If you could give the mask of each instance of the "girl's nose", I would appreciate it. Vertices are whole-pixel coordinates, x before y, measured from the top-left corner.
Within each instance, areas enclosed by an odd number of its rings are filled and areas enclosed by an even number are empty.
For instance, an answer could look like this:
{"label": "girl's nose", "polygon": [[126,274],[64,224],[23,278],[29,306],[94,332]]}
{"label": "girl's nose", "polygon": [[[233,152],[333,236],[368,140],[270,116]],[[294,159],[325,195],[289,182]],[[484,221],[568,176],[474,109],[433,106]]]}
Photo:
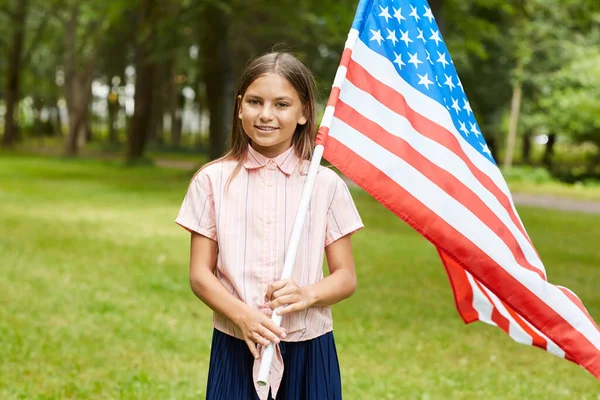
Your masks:
{"label": "girl's nose", "polygon": [[261,111],[259,116],[261,120],[270,120],[273,118],[273,114],[272,109],[270,106],[264,106],[261,110]]}

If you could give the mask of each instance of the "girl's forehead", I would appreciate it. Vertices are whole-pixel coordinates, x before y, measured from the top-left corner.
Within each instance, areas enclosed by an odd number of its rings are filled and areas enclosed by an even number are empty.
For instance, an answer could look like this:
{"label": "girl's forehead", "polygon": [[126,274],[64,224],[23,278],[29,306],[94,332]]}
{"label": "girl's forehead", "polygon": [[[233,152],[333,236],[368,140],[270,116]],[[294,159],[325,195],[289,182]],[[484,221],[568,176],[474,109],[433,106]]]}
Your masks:
{"label": "girl's forehead", "polygon": [[284,97],[299,98],[297,91],[291,83],[284,77],[276,73],[270,73],[260,76],[251,83],[246,90],[245,95],[252,95],[262,97]]}

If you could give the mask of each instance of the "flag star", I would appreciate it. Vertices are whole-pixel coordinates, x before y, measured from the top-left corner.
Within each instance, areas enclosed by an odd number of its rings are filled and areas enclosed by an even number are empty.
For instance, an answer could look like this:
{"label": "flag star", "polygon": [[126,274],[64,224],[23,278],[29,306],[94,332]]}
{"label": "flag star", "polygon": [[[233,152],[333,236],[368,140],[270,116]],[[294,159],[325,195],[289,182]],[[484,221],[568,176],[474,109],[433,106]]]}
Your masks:
{"label": "flag star", "polygon": [[472,114],[472,109],[469,102],[468,102],[466,98],[464,98],[463,101],[464,101],[463,110],[466,110],[468,115],[470,116],[471,112]]}
{"label": "flag star", "polygon": [[374,36],[370,38],[370,41],[376,40],[377,41],[380,46],[382,41],[384,40],[382,36],[381,35],[380,30],[377,30],[377,31],[370,29],[372,30],[370,30],[373,35]]}
{"label": "flag star", "polygon": [[435,31],[432,29],[430,29],[432,33],[432,35],[430,38],[430,39],[435,41],[437,46],[439,46],[439,43],[444,41],[441,39],[439,31]]}
{"label": "flag star", "polygon": [[480,136],[481,134],[481,133],[477,128],[476,123],[469,123],[471,129],[469,130],[477,136]]}
{"label": "flag star", "polygon": [[424,38],[423,31],[418,28],[417,27],[417,31],[419,32],[419,36],[418,34],[417,39],[419,39],[423,40],[424,43],[426,43],[426,39]]}
{"label": "flag star", "polygon": [[485,143],[480,143],[482,147],[482,151],[487,154],[489,155],[487,156],[491,156],[491,152],[487,144]]}
{"label": "flag star", "polygon": [[456,101],[453,97],[452,100],[453,103],[451,107],[452,108],[456,111],[457,115],[460,111],[460,107],[458,103],[458,98]]}
{"label": "flag star", "polygon": [[460,80],[459,78],[458,82],[458,86],[464,91],[464,89]]}
{"label": "flag star", "polygon": [[430,8],[425,6],[425,10],[426,10],[424,15],[423,16],[423,17],[428,18],[431,24],[434,19],[434,17]]}
{"label": "flag star", "polygon": [[426,73],[424,76],[417,74],[419,76],[420,80],[418,83],[423,85],[427,88],[425,89],[429,89],[429,85],[433,84],[433,82],[428,78],[428,74]]}
{"label": "flag star", "polygon": [[389,7],[382,8],[384,7],[380,6],[379,6],[381,10],[381,13],[377,16],[384,17],[386,21],[386,24],[390,18],[392,18],[390,14],[389,13]]}
{"label": "flag star", "polygon": [[443,53],[437,52],[439,57],[437,61],[438,62],[443,64],[443,68],[445,69],[447,64],[448,65],[449,65],[448,61],[446,59],[446,53]]}
{"label": "flag star", "polygon": [[401,34],[401,36],[400,41],[404,41],[407,47],[410,42],[413,42],[413,40],[409,38],[408,34],[409,34],[408,30],[405,32],[404,32],[400,30]]}
{"label": "flag star", "polygon": [[444,74],[446,79],[447,80],[443,83],[446,85],[450,88],[451,91],[456,87],[452,81],[452,76],[449,76]]}
{"label": "flag star", "polygon": [[422,64],[423,62],[419,60],[416,52],[413,54],[408,53],[409,57],[410,55],[410,60],[407,62],[412,63],[418,70],[418,64]]}
{"label": "flag star", "polygon": [[426,59],[431,65],[435,65],[434,64],[431,59],[430,53],[426,50],[425,51],[427,56]]}
{"label": "flag star", "polygon": [[388,37],[385,39],[391,40],[394,46],[395,46],[396,42],[398,42],[398,40],[396,37],[396,35],[395,30],[391,30],[386,28],[388,32]]}
{"label": "flag star", "polygon": [[400,70],[402,70],[402,66],[406,66],[406,64],[402,61],[401,54],[397,54],[394,52],[395,57],[394,64],[395,62],[398,66]]}
{"label": "flag star", "polygon": [[397,10],[393,7],[392,7],[394,11],[394,15],[393,17],[397,19],[398,23],[401,23],[402,20],[406,20],[406,19],[401,13],[401,8],[397,9]]}
{"label": "flag star", "polygon": [[420,18],[417,12],[417,9],[411,5],[411,7],[410,5],[412,12],[408,15],[414,17],[416,22],[417,22],[421,19]]}
{"label": "flag star", "polygon": [[467,128],[465,123],[461,121],[459,121],[460,127],[460,131],[462,131],[467,137],[469,134],[469,130]]}

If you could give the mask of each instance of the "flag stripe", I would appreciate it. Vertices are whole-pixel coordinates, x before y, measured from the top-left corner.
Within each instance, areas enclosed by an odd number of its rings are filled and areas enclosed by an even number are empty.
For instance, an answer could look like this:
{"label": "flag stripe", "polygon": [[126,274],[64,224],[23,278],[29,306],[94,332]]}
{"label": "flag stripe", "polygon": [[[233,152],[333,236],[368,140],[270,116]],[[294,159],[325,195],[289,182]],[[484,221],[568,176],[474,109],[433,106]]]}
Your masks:
{"label": "flag stripe", "polygon": [[[446,252],[465,259],[478,260],[473,264],[487,271],[486,278],[497,284],[496,289],[501,286],[500,292],[510,292],[515,294],[512,299],[518,314],[532,316],[531,324],[548,327],[547,336],[573,356],[580,365],[591,365],[590,372],[600,378],[600,358],[597,345],[597,332],[590,332],[584,325],[584,332],[572,328],[566,320],[578,319],[578,326],[582,325],[575,311],[566,318],[557,311],[564,307],[552,308],[506,271],[487,254],[459,232],[449,223],[437,217],[437,215],[396,181],[397,177],[407,174],[407,170],[402,170],[392,179],[375,160],[363,158],[363,154],[354,147],[350,148],[338,141],[332,129],[326,140],[325,155],[327,159],[346,170],[346,175],[362,186],[375,198],[395,213],[433,243],[447,242]],[[436,229],[425,232],[417,222],[423,220],[436,220]],[[389,199],[403,199],[401,208]],[[339,126],[334,130],[346,138],[348,133],[341,130]],[[353,168],[346,168],[346,163],[351,163]],[[568,336],[568,340],[555,340],[560,339]],[[390,163],[387,159],[381,163]],[[338,124],[335,118],[333,124]],[[382,151],[377,156],[382,157]],[[444,238],[454,238],[445,241]]]}
{"label": "flag stripe", "polygon": [[467,278],[467,272],[454,260],[438,248],[437,247],[438,252],[447,272],[454,293],[455,303],[458,311],[463,320],[467,324],[478,320],[478,312],[473,306],[473,292]]}
{"label": "flag stripe", "polygon": [[[448,162],[452,161],[449,155],[460,159],[465,165],[459,165],[460,170],[454,174],[464,179],[474,176],[476,186],[482,186],[481,190],[477,190],[478,195],[489,204],[498,204],[503,210],[495,209],[496,214],[507,215],[512,222],[507,227],[516,227],[521,235],[514,233],[521,249],[531,264],[545,277],[545,270],[523,226],[509,200],[492,181],[475,167],[463,150],[456,138],[449,134],[447,130],[415,112],[409,105],[406,98],[392,88],[386,86],[378,81],[361,66],[352,61],[347,74],[348,81],[344,86],[340,98],[345,99],[352,98],[356,102],[362,105],[360,112],[373,118],[383,119],[383,115],[396,114],[410,120],[410,124],[399,125],[397,118],[388,125],[396,127],[395,131],[406,135],[413,129],[450,151],[442,157],[436,157],[437,161]],[[385,106],[374,109],[366,109],[366,102],[371,96]],[[345,91],[351,91],[354,86],[362,93],[351,93],[342,97]],[[428,149],[432,144],[423,144],[422,149]],[[492,196],[487,196],[486,190]],[[519,240],[522,236],[524,240]]]}
{"label": "flag stripe", "polygon": [[[357,176],[358,156],[367,160],[373,175],[361,178],[357,183],[362,184],[372,195],[399,215],[438,246],[461,261],[470,260],[464,267],[496,293],[519,293],[511,298],[514,307],[518,313],[532,316],[534,326],[550,326],[551,338],[571,330],[570,334],[582,338],[580,343],[567,342],[576,354],[592,356],[591,347],[595,348],[597,358],[600,335],[578,308],[559,290],[541,279],[536,275],[519,267],[504,244],[467,210],[459,204],[455,204],[445,193],[405,163],[334,117],[331,131],[327,139],[327,146],[337,151],[326,150],[326,157],[333,160],[344,171],[344,160],[351,160],[353,167],[346,172]],[[386,190],[378,181],[390,181],[390,176],[398,192]],[[423,223],[436,220],[436,229],[423,232]],[[352,158],[346,159],[337,154],[344,154],[343,146],[351,150]],[[409,193],[417,199],[411,205],[404,198]],[[402,198],[402,209],[388,200]],[[344,146],[332,145],[335,139],[344,141]],[[440,218],[440,209],[444,215]]]}
{"label": "flag stripe", "polygon": [[[354,92],[349,81],[342,90],[334,115],[338,118],[419,170],[433,182],[464,205],[469,208],[513,250],[515,257],[520,264],[544,278],[543,269],[529,262],[530,258],[540,264],[528,241],[514,225],[502,207],[493,201],[495,199],[469,174],[460,173],[464,164],[447,149],[415,132],[406,119],[391,112],[365,93]],[[377,115],[377,124],[362,115]],[[353,102],[353,108],[345,103],[346,99]],[[529,258],[524,255],[523,248],[529,251]],[[431,126],[430,131],[440,127]],[[390,134],[392,129],[397,135]],[[358,103],[355,99],[362,99]]]}

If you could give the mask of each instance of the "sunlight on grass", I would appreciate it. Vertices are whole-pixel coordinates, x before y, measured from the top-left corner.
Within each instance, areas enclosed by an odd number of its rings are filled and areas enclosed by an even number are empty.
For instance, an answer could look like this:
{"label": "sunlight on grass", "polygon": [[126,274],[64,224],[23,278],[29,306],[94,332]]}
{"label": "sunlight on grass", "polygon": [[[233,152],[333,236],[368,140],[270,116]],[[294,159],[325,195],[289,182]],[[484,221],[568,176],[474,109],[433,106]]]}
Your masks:
{"label": "sunlight on grass", "polygon": [[[210,311],[190,292],[187,278],[189,237],[173,222],[190,178],[191,172],[147,167],[125,168],[116,162],[97,162],[25,157],[0,158],[0,225],[4,234],[0,237],[0,303],[0,399],[203,399],[212,328]],[[363,192],[353,193],[367,228],[353,238],[360,287],[352,298],[334,308],[335,328],[346,399],[600,399],[599,382],[582,368],[533,348],[516,344],[498,329],[479,323],[465,326],[457,313],[445,272],[432,246]],[[545,263],[550,281],[570,288],[579,295],[594,318],[600,320],[599,268],[600,216],[532,209],[521,209],[521,216]]]}

